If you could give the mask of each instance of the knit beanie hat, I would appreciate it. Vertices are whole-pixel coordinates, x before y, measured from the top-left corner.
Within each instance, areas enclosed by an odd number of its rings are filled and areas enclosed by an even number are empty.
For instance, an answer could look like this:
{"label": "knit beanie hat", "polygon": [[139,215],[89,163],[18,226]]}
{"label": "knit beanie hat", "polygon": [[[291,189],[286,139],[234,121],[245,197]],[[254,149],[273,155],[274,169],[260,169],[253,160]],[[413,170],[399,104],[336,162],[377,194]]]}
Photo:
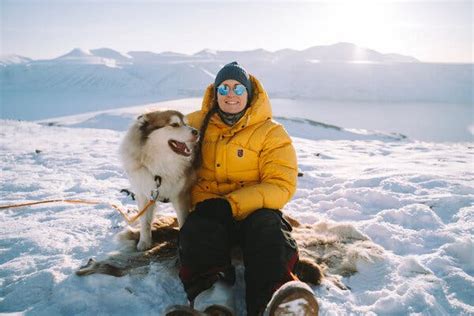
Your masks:
{"label": "knit beanie hat", "polygon": [[245,69],[235,61],[225,65],[221,70],[220,70],[216,76],[214,84],[214,89],[217,90],[217,88],[224,80],[232,79],[237,81],[244,85],[247,91],[248,95],[248,101],[247,106],[249,105],[252,95],[252,87],[249,75]]}

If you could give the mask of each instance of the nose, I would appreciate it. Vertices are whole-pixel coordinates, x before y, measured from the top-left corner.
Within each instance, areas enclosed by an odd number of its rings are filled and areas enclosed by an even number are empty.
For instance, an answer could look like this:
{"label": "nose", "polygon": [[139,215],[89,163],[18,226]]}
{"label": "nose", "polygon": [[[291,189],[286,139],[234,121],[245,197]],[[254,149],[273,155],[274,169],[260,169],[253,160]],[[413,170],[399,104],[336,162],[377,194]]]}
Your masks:
{"label": "nose", "polygon": [[229,88],[229,94],[228,92],[227,96],[239,96],[235,93],[234,88]]}
{"label": "nose", "polygon": [[193,128],[191,132],[194,136],[198,136],[199,132],[195,129]]}

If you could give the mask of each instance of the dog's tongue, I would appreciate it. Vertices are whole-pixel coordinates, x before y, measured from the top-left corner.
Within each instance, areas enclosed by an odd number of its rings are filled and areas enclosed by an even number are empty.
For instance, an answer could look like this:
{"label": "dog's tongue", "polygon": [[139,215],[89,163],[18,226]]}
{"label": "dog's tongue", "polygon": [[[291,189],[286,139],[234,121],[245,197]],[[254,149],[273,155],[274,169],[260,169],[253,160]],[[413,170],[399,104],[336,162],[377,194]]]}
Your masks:
{"label": "dog's tongue", "polygon": [[185,156],[189,156],[191,153],[191,152],[185,143],[179,142],[175,140],[171,140],[169,143],[170,143],[172,149],[177,153]]}
{"label": "dog's tongue", "polygon": [[184,152],[188,149],[185,143],[175,141],[177,142],[175,142],[177,149],[178,149],[183,152]]}

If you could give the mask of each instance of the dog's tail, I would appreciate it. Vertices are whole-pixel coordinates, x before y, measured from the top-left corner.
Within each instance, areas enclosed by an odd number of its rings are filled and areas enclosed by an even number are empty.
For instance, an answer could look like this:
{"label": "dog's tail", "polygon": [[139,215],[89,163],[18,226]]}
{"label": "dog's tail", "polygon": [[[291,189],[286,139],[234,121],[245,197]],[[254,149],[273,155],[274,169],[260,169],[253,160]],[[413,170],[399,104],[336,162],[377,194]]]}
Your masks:
{"label": "dog's tail", "polygon": [[328,274],[326,269],[323,268],[319,265],[313,260],[309,258],[303,257],[299,261],[295,268],[295,273],[299,280],[303,282],[312,284],[316,285],[320,285],[323,279],[333,284],[337,287],[342,290],[350,290],[350,287],[348,287],[344,284],[339,276]]}

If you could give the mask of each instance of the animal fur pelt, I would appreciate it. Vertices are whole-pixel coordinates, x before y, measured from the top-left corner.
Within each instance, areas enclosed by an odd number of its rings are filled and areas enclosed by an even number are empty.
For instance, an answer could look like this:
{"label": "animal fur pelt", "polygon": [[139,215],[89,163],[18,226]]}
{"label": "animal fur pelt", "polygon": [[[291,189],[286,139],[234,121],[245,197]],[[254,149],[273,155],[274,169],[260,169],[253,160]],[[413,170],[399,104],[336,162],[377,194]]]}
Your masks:
{"label": "animal fur pelt", "polygon": [[[310,225],[302,225],[294,219],[284,216],[293,226],[293,235],[299,247],[300,259],[295,271],[298,278],[302,281],[316,285],[320,284],[324,277],[342,289],[347,289],[341,282],[341,276],[349,276],[357,272],[357,265],[364,262],[374,262],[383,258],[383,248],[375,244],[366,236],[361,233],[353,226],[349,224],[329,222],[324,221]],[[160,217],[153,224],[152,233],[153,245],[151,249],[140,253],[134,250],[140,234],[138,230],[128,229],[118,235],[123,244],[128,243],[130,250],[117,252],[100,262],[90,258],[86,265],[81,267],[76,271],[76,275],[83,276],[98,273],[107,274],[119,277],[131,273],[146,272],[151,262],[161,262],[177,268],[178,264],[177,255],[177,248],[178,226],[176,218],[172,217]],[[233,261],[238,264],[241,259],[238,251],[234,251]]]}

